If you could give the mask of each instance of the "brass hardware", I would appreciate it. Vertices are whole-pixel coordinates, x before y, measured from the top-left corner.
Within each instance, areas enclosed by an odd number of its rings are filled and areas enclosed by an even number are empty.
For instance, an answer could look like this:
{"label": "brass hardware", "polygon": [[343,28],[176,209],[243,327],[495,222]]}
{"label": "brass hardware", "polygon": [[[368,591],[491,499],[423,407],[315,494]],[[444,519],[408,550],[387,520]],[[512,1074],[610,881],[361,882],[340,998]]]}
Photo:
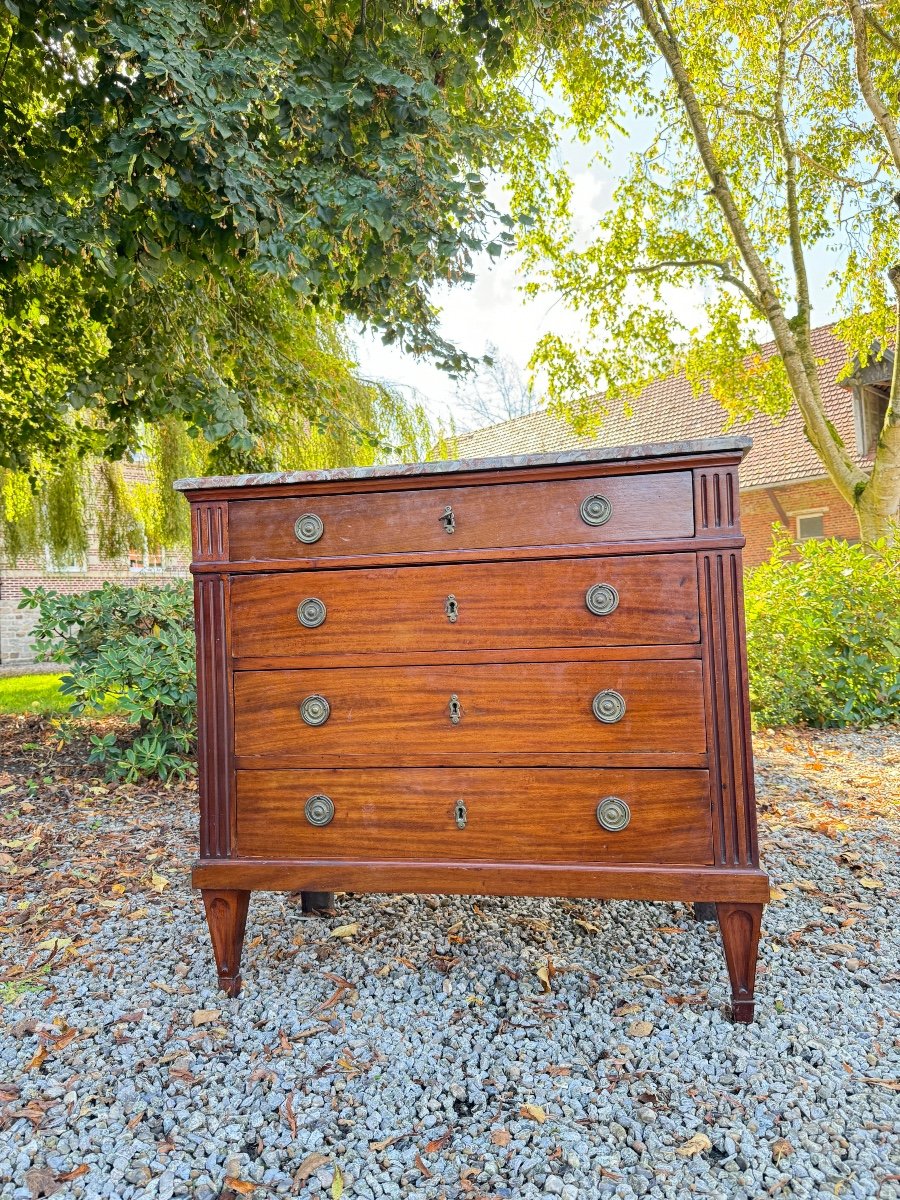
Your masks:
{"label": "brass hardware", "polygon": [[442,524],[446,533],[449,535],[455,533],[455,518],[452,506],[447,505],[443,513],[438,519]]}
{"label": "brass hardware", "polygon": [[596,816],[599,824],[608,831],[613,832],[621,831],[629,824],[631,817],[631,812],[627,803],[618,797],[614,796],[609,796],[601,800],[596,809]]}
{"label": "brass hardware", "polygon": [[450,698],[448,708],[451,723],[455,725],[460,723],[462,715],[462,711],[459,699],[457,694],[452,694]]}
{"label": "brass hardware", "polygon": [[319,626],[325,621],[327,613],[325,604],[317,598],[312,597],[304,599],[297,607],[297,617],[300,624],[307,628],[315,628]]}
{"label": "brass hardware", "polygon": [[297,518],[294,525],[295,536],[301,542],[309,544],[317,542],[322,537],[324,530],[323,522],[317,514],[307,513]]}
{"label": "brass hardware", "polygon": [[592,708],[594,715],[599,722],[612,724],[620,721],[626,712],[626,703],[621,694],[614,690],[606,689],[597,693],[592,702]]}
{"label": "brass hardware", "polygon": [[312,825],[318,827],[327,826],[333,819],[335,812],[334,802],[325,794],[316,794],[308,798],[305,803],[304,810],[307,821]]}
{"label": "brass hardware", "polygon": [[593,613],[599,616],[608,615],[616,609],[619,603],[619,594],[614,586],[607,584],[596,584],[588,589],[585,598],[586,607]]}
{"label": "brass hardware", "polygon": [[317,694],[312,694],[304,699],[300,706],[300,716],[306,724],[312,726],[319,726],[324,724],[330,716],[330,705],[324,696]]}
{"label": "brass hardware", "polygon": [[458,801],[455,806],[454,813],[456,825],[460,829],[464,829],[467,824],[467,809],[464,801]]}
{"label": "brass hardware", "polygon": [[459,613],[459,606],[454,594],[448,594],[445,604],[445,613],[450,623],[456,623]]}
{"label": "brass hardware", "polygon": [[604,496],[600,494],[595,494],[583,499],[580,508],[580,514],[583,521],[587,524],[594,526],[601,526],[609,520],[612,514],[612,507],[610,501]]}

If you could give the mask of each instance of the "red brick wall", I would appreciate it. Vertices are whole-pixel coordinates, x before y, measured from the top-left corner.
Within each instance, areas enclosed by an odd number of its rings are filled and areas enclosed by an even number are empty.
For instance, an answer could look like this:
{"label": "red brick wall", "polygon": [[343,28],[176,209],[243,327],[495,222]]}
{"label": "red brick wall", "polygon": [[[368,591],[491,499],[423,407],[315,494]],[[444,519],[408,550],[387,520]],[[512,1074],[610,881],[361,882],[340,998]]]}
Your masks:
{"label": "red brick wall", "polygon": [[781,486],[770,489],[754,489],[741,492],[742,527],[747,540],[744,556],[745,566],[752,567],[768,558],[772,542],[772,526],[777,522],[786,523],[778,511],[778,504],[787,516],[787,528],[790,535],[796,537],[796,514],[808,512],[822,512],[825,537],[838,537],[854,541],[859,539],[858,524],[851,508],[827,479]]}

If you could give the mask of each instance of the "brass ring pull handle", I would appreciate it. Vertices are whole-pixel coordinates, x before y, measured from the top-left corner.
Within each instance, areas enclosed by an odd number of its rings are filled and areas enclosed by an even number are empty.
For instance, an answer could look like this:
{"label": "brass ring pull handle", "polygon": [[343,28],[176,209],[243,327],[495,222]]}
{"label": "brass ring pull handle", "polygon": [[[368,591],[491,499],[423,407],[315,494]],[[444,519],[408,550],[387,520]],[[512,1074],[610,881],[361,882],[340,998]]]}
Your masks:
{"label": "brass ring pull handle", "polygon": [[456,725],[460,723],[462,716],[462,711],[460,702],[457,694],[452,694],[449,701],[448,706],[450,720],[452,724]]}
{"label": "brass ring pull handle", "polygon": [[586,524],[594,526],[601,526],[609,520],[612,514],[612,506],[609,500],[601,494],[594,494],[584,499],[580,506],[580,517]]}
{"label": "brass ring pull handle", "polygon": [[624,698],[616,690],[606,689],[598,692],[593,699],[592,704],[593,713],[597,720],[606,724],[611,724],[620,721],[626,712],[626,704]]}
{"label": "brass ring pull handle", "polygon": [[301,703],[300,708],[301,719],[308,725],[314,727],[322,725],[327,721],[330,715],[330,704],[324,696],[317,694],[308,695]]}
{"label": "brass ring pull handle", "polygon": [[331,798],[323,794],[316,794],[308,798],[305,803],[304,810],[307,821],[312,825],[318,827],[327,826],[333,819],[335,812],[335,807]]}
{"label": "brass ring pull handle", "polygon": [[444,528],[445,533],[450,535],[455,533],[455,516],[451,505],[447,505],[444,511],[439,518]]}
{"label": "brass ring pull handle", "polygon": [[449,622],[454,624],[458,620],[459,612],[459,607],[458,602],[453,594],[448,594],[444,608],[445,613]]}
{"label": "brass ring pull handle", "polygon": [[316,597],[308,597],[299,604],[297,610],[297,617],[300,624],[307,628],[316,628],[325,622],[327,612],[325,604]]}
{"label": "brass ring pull handle", "polygon": [[461,800],[456,803],[454,810],[455,823],[460,830],[465,829],[467,824],[467,809],[465,803]]}
{"label": "brass ring pull handle", "polygon": [[615,587],[609,584],[599,583],[589,588],[585,596],[585,604],[589,611],[599,616],[609,615],[616,609],[619,603],[619,595]]}
{"label": "brass ring pull handle", "polygon": [[631,817],[631,812],[627,803],[618,797],[614,796],[608,796],[601,800],[596,809],[596,816],[600,826],[610,832],[618,832],[622,830],[629,824]]}
{"label": "brass ring pull handle", "polygon": [[324,525],[318,514],[306,513],[297,518],[294,525],[294,532],[296,537],[300,542],[309,544],[317,542],[322,536],[324,531]]}

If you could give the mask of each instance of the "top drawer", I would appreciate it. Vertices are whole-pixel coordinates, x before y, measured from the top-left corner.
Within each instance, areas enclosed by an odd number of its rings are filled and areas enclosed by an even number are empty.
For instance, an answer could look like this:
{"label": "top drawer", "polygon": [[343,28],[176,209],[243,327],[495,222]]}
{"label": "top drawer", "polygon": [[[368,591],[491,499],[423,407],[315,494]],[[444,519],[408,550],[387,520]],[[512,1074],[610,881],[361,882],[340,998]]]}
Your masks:
{"label": "top drawer", "polygon": [[413,554],[425,552],[554,545],[589,545],[634,540],[693,537],[694,530],[692,478],[688,471],[649,474],[369,493],[308,495],[296,497],[230,501],[228,510],[230,557],[233,561],[258,561],[312,557]]}

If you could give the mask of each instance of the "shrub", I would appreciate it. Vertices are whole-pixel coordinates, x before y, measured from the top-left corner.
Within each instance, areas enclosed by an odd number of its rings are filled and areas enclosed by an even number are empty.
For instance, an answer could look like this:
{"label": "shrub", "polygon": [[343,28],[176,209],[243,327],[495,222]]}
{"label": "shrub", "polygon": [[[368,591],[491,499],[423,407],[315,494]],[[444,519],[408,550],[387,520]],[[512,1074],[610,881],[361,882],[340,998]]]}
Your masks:
{"label": "shrub", "polygon": [[192,597],[189,580],[153,587],[104,583],[102,588],[68,596],[44,588],[26,589],[19,607],[39,609],[33,637],[41,659],[67,664],[70,672],[62,678],[61,691],[73,697],[72,714],[101,710],[111,698],[136,729],[132,735],[114,732],[92,737],[90,761],[104,764],[109,777],[133,781],[145,775],[182,778],[195,769],[193,758],[196,739],[196,694]]}
{"label": "shrub", "polygon": [[802,723],[819,726],[860,725],[897,720],[900,715],[900,549],[880,541],[867,549],[835,540],[805,542],[798,548],[786,537],[776,542],[770,560],[748,573],[745,585],[751,706],[757,724],[776,725]]}

